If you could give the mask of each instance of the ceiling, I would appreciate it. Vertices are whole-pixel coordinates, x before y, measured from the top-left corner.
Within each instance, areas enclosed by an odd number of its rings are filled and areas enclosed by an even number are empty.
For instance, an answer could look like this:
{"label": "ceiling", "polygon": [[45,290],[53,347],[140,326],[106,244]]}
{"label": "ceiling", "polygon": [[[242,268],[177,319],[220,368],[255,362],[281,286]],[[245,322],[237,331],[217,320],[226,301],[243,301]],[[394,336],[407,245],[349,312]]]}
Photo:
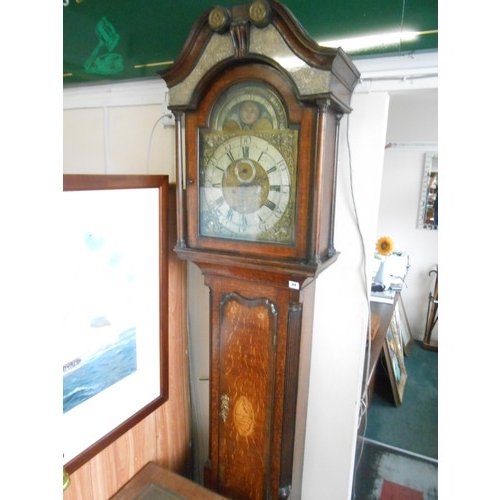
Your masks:
{"label": "ceiling", "polygon": [[[119,2],[115,0],[63,0],[63,85],[127,80],[153,77],[173,63],[180,53],[192,27],[203,12],[218,4],[228,7],[246,2],[243,0],[128,0]],[[364,51],[352,52],[346,50],[352,58],[393,54],[406,54],[418,51],[435,51],[438,47],[438,0],[281,0],[282,4],[289,8],[312,38],[319,43],[325,40],[351,38],[357,36],[409,30],[421,33],[416,40]]]}

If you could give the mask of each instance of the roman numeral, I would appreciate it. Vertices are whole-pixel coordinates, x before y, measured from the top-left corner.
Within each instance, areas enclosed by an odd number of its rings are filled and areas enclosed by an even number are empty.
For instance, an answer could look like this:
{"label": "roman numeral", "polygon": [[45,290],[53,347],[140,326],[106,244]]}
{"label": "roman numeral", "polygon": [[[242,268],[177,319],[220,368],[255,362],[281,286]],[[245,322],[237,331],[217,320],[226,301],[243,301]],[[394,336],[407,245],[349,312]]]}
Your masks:
{"label": "roman numeral", "polygon": [[213,205],[216,207],[220,207],[224,202],[224,198],[225,197],[221,196],[214,201]]}
{"label": "roman numeral", "polygon": [[273,202],[271,200],[267,199],[264,205],[272,211],[274,211],[277,205]]}
{"label": "roman numeral", "polygon": [[241,224],[239,228],[239,231],[242,232],[246,232],[246,231],[248,224],[246,216],[243,214],[241,214]]}

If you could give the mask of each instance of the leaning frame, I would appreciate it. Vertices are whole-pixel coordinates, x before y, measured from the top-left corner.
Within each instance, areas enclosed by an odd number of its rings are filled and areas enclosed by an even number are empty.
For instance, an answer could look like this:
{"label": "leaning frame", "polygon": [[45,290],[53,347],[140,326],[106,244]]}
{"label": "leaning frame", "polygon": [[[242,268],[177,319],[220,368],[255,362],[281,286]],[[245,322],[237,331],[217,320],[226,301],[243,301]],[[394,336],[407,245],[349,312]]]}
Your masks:
{"label": "leaning frame", "polygon": [[402,403],[407,378],[407,374],[404,361],[403,342],[397,321],[393,315],[384,340],[383,348],[384,352],[385,360],[393,394],[395,405],[398,406]]}
{"label": "leaning frame", "polygon": [[[72,473],[168,400],[168,229],[168,176],[160,175],[77,175],[65,174],[63,179],[64,198],[72,192],[78,192],[82,201],[72,202],[69,207],[82,206],[83,219],[92,200],[103,200],[102,219],[115,217],[109,226],[100,226],[105,237],[86,234],[86,244],[95,248],[101,248],[109,235],[103,227],[121,226],[124,232],[128,232],[128,239],[119,249],[134,247],[131,253],[136,258],[128,261],[138,265],[138,294],[143,295],[145,289],[147,297],[138,307],[144,305],[147,310],[139,312],[134,339],[137,343],[135,371],[79,404],[63,415],[64,440],[62,445],[71,452],[65,458],[64,466],[68,473]],[[103,408],[117,409],[116,415],[110,418],[107,424],[90,431],[92,419],[104,415],[100,409],[101,403]],[[76,254],[64,271],[66,275],[81,264]],[[66,371],[78,369],[84,357],[73,359]],[[100,316],[93,326],[111,326],[106,316]],[[124,199],[124,206],[130,205],[131,211],[118,209],[113,200]],[[70,213],[63,216],[70,222],[65,227],[64,236],[73,225]],[[131,277],[136,269],[132,266],[128,268],[127,281],[134,281]],[[143,231],[142,226],[149,228],[146,238],[135,237]],[[118,302],[112,293],[116,302],[115,310],[124,310],[127,306]],[[72,412],[79,412],[78,418],[67,417],[68,425],[64,419]],[[76,437],[88,433],[87,440]],[[96,282],[96,290],[105,285]],[[75,308],[83,304],[75,300]],[[74,426],[82,418],[83,425]],[[116,289],[116,295],[124,296]],[[143,206],[145,214],[140,215]],[[155,318],[142,320],[147,316]],[[123,332],[117,337],[122,339]],[[107,395],[108,390],[112,396]]]}

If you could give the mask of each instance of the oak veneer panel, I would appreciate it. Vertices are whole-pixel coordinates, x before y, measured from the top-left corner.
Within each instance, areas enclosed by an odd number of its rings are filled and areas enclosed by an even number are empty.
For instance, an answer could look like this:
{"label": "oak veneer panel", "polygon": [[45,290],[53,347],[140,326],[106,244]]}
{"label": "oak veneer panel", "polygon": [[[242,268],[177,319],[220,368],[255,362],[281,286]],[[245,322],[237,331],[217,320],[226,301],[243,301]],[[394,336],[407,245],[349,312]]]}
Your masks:
{"label": "oak veneer panel", "polygon": [[156,427],[156,412],[149,415],[128,432],[119,438],[111,445],[114,449],[114,453],[115,467],[117,471],[117,478],[120,486],[124,484],[146,464],[157,459]]}
{"label": "oak veneer panel", "polygon": [[92,499],[107,499],[123,485],[119,480],[115,462],[116,457],[114,445],[112,444],[90,460],[92,475],[91,489],[90,490]]}
{"label": "oak veneer panel", "polygon": [[108,498],[122,486],[149,462],[156,459],[156,420],[155,411],[146,417],[130,430],[119,438],[99,454],[91,460],[92,468],[92,488],[93,498]]}
{"label": "oak veneer panel", "polygon": [[243,483],[249,498],[259,498],[267,493],[263,486],[269,484],[271,475],[269,466],[271,451],[271,432],[274,400],[277,324],[277,314],[273,303],[265,299],[248,300],[236,294],[229,294],[221,304],[220,349],[220,376],[219,391],[221,398],[226,398],[227,412],[219,422],[219,463],[224,464],[219,467],[219,486],[228,496],[237,498]]}
{"label": "oak veneer panel", "polygon": [[[169,276],[169,325],[175,325],[175,332],[170,329],[169,346],[169,372],[174,375],[169,384],[169,400],[172,404],[166,403],[155,412],[157,423],[157,463],[171,470],[181,473],[190,467],[189,458],[191,454],[186,441],[186,436],[190,435],[190,425],[189,370],[188,344],[187,335],[181,332],[187,332],[186,302],[187,287],[186,263],[178,259],[175,253],[170,259]],[[171,207],[171,213],[175,214],[175,207]],[[177,383],[180,379],[183,383]]]}
{"label": "oak veneer panel", "polygon": [[71,474],[71,480],[70,485],[63,495],[64,500],[82,500],[89,497],[89,490],[92,480],[91,471],[91,467],[90,462],[88,462]]}

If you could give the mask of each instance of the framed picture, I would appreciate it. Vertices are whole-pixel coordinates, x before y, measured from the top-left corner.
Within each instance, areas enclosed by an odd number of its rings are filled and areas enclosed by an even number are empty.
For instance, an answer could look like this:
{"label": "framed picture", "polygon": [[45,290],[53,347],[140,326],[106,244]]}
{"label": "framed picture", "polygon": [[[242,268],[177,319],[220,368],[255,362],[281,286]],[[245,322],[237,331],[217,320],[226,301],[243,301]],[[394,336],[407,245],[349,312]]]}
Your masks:
{"label": "framed picture", "polygon": [[414,340],[410,328],[403,301],[401,293],[394,313],[396,320],[401,336],[403,347],[403,352],[405,356],[408,356],[411,350]]}
{"label": "framed picture", "polygon": [[168,397],[168,303],[168,247],[167,214],[168,176],[64,175],[61,213],[62,227],[62,310],[61,360],[63,371],[63,456],[66,470],[71,473],[90,459],[166,401]]}
{"label": "framed picture", "polygon": [[383,347],[384,351],[384,355],[395,403],[397,407],[402,403],[407,376],[404,360],[403,345],[401,336],[395,315],[393,315],[385,338]]}

